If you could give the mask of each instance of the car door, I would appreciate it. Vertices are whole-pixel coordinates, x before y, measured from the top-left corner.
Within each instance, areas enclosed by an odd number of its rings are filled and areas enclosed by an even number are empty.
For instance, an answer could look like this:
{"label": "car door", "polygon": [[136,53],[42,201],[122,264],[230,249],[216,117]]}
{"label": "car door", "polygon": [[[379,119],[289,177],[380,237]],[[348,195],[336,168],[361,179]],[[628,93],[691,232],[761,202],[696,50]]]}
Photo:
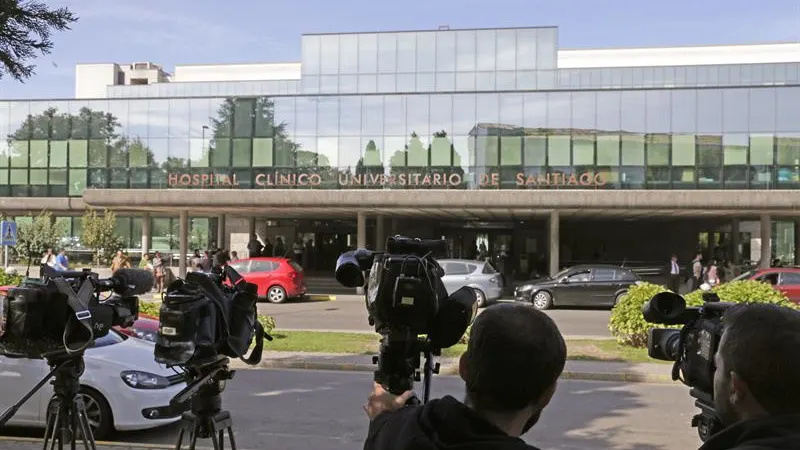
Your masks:
{"label": "car door", "polygon": [[269,288],[271,286],[277,282],[274,272],[278,265],[278,263],[267,260],[251,260],[250,262],[249,271],[246,280],[249,282],[257,285],[259,295],[264,296]]}
{"label": "car door", "polygon": [[792,301],[796,303],[800,302],[800,273],[794,272],[782,272],[780,275],[777,287]]}
{"label": "car door", "polygon": [[[35,360],[20,358],[8,358],[0,355],[0,404],[4,408],[8,407],[17,402],[42,378],[48,373],[44,360]],[[14,416],[13,422],[20,423],[35,424],[43,420],[42,391],[46,389],[41,389],[25,402]]]}
{"label": "car door", "polygon": [[591,279],[591,269],[578,269],[570,273],[560,280],[556,288],[556,294],[555,299],[558,305],[584,305],[591,303],[587,296]]}
{"label": "car door", "polygon": [[585,297],[588,302],[594,305],[603,306],[613,304],[615,295],[620,285],[620,276],[619,271],[615,268],[602,267],[592,269],[592,279],[590,283]]}
{"label": "car door", "polygon": [[469,271],[466,263],[460,262],[447,262],[443,264],[444,276],[442,277],[442,281],[449,294],[451,294],[469,283]]}

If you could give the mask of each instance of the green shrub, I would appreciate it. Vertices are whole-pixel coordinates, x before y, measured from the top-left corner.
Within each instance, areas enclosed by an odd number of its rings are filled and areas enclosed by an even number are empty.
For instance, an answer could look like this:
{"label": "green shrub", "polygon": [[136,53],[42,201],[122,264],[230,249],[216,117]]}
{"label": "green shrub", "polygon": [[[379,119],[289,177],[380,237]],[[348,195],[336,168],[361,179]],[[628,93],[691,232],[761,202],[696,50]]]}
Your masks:
{"label": "green shrub", "polygon": [[[609,330],[619,343],[635,347],[646,347],[648,330],[656,326],[663,327],[663,325],[651,324],[645,321],[642,314],[642,306],[655,295],[669,290],[662,286],[649,283],[642,283],[632,287],[629,291],[612,310],[609,326]],[[769,303],[796,308],[800,307],[787,299],[783,293],[775,289],[770,284],[751,280],[742,280],[722,284],[715,287],[712,291],[719,295],[721,301],[736,303]],[[702,290],[697,290],[684,296],[687,306],[699,306],[703,304]],[[676,328],[681,326],[670,326]]]}
{"label": "green shrub", "polygon": [[23,281],[23,277],[19,275],[12,275],[2,271],[0,271],[0,286],[17,286]]}
{"label": "green shrub", "polygon": [[266,333],[269,334],[274,330],[276,326],[276,322],[274,317],[266,315],[258,315],[258,320],[264,328]]}
{"label": "green shrub", "polygon": [[[140,301],[139,306],[139,310],[140,314],[146,314],[157,317],[160,315],[161,302]],[[258,315],[258,320],[262,325],[267,333],[271,333],[276,327],[276,322],[274,317],[265,315]]]}

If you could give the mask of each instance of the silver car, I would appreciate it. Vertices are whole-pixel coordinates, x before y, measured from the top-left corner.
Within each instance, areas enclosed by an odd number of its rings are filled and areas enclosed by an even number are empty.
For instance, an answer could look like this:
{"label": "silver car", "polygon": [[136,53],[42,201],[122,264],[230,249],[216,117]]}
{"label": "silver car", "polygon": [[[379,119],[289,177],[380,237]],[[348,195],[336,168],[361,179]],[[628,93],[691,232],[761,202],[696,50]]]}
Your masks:
{"label": "silver car", "polygon": [[476,293],[479,307],[487,306],[501,298],[503,290],[503,277],[489,262],[472,260],[450,259],[437,260],[444,269],[443,283],[449,295],[465,286],[472,287]]}

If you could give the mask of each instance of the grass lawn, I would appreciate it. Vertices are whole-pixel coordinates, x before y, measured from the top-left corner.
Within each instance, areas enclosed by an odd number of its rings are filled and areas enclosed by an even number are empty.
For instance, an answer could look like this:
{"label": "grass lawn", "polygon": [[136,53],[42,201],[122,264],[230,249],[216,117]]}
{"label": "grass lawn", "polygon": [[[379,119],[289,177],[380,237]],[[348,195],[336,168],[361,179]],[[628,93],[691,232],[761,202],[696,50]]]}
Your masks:
{"label": "grass lawn", "polygon": [[[372,354],[378,351],[379,335],[363,333],[327,332],[277,330],[272,333],[274,340],[270,342],[265,342],[265,351],[317,352],[326,353]],[[620,346],[613,340],[569,340],[567,343],[569,360],[621,362],[658,362],[647,357],[646,349],[637,349]],[[444,357],[457,357],[466,349],[466,345],[459,344],[442,351]]]}

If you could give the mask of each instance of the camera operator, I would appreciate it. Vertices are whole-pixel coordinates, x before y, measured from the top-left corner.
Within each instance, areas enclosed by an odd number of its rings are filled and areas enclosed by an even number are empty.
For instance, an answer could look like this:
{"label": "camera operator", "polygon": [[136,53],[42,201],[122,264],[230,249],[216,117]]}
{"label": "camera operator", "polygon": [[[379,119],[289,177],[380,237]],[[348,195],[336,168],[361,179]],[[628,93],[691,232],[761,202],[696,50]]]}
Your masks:
{"label": "camera operator", "polygon": [[720,419],[727,427],[706,441],[701,450],[745,449],[750,450],[784,449],[800,449],[800,331],[800,311],[768,304],[750,304],[731,307],[723,317],[724,329],[715,361],[716,367],[714,385],[715,408]]}
{"label": "camera operator", "polygon": [[520,437],[538,422],[541,413],[554,395],[558,379],[564,369],[566,357],[565,341],[552,319],[544,313],[520,304],[500,304],[487,309],[474,320],[467,350],[460,359],[459,372],[466,385],[466,398],[464,404],[449,395],[418,406],[404,406],[411,393],[395,396],[385,391],[377,383],[364,408],[371,420],[364,450],[444,449],[473,448],[511,450],[536,448],[526,444]]}

